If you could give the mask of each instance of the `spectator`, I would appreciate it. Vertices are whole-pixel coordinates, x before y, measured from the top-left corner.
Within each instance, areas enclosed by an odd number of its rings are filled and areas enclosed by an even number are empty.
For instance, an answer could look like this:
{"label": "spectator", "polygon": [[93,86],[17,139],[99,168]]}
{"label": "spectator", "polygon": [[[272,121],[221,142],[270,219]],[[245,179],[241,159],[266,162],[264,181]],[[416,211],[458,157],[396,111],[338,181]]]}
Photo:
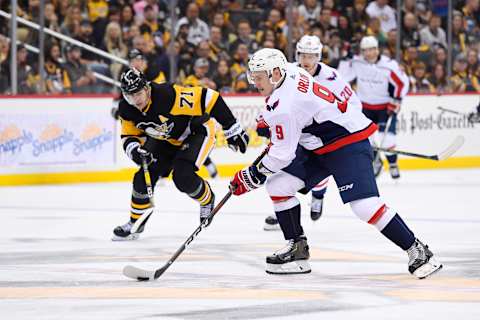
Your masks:
{"label": "spectator", "polygon": [[449,80],[447,79],[447,75],[445,66],[442,64],[436,64],[433,69],[432,75],[431,75],[430,79],[430,83],[434,86],[435,90],[435,93],[439,95],[443,94],[447,94],[452,92],[451,84]]}
{"label": "spectator", "polygon": [[[127,46],[123,42],[121,34],[121,29],[120,25],[116,22],[110,22],[107,26],[104,39],[104,50],[113,55],[120,58],[126,58],[128,50]],[[120,75],[121,70],[123,65],[117,62],[112,62],[110,65],[110,71],[114,79],[118,80]]]}
{"label": "spectator", "polygon": [[403,62],[406,67],[406,72],[408,75],[412,75],[413,71],[412,67],[414,63],[418,61],[419,57],[418,50],[416,46],[409,46],[405,51],[404,57],[403,58]]}
{"label": "spectator", "polygon": [[467,73],[470,74],[474,75],[478,77],[480,76],[480,75],[479,55],[477,50],[473,48],[470,48],[467,53]]}
{"label": "spectator", "polygon": [[336,24],[335,26],[332,20],[332,10],[329,8],[323,7],[321,10],[320,17],[317,24],[322,30],[325,36],[329,37],[331,32],[335,30],[336,30]]}
{"label": "spectator", "polygon": [[147,80],[156,83],[166,83],[166,77],[163,71],[161,71],[155,75],[153,72],[148,72],[148,62],[147,60],[140,50],[136,49],[132,49],[128,54],[129,66],[134,68],[142,72],[145,76]]}
{"label": "spectator", "polygon": [[218,63],[217,68],[215,72],[213,77],[212,77],[215,83],[217,90],[221,93],[228,93],[233,92],[232,83],[233,85],[233,80],[230,71],[228,63],[228,61],[224,59],[220,59]]}
{"label": "spectator", "polygon": [[370,2],[366,9],[366,11],[370,18],[376,17],[380,19],[381,25],[381,30],[385,33],[397,27],[395,13],[394,9],[388,5],[388,0],[376,0],[371,2]]}
{"label": "spectator", "polygon": [[80,33],[80,24],[82,19],[80,6],[76,5],[72,5],[67,8],[65,17],[62,23],[60,28],[60,32],[65,35],[71,37],[77,37]]}
{"label": "spectator", "polygon": [[462,12],[465,18],[466,22],[466,31],[469,33],[473,32],[476,28],[478,29],[480,25],[480,1],[478,0],[467,0],[465,1],[465,5],[462,9]]}
{"label": "spectator", "polygon": [[10,88],[10,82],[9,78],[10,70],[9,71],[10,65],[9,60],[10,56],[9,51],[9,45],[10,47],[9,41],[6,37],[0,34],[0,93],[4,93],[9,92]]}
{"label": "spectator", "polygon": [[475,75],[467,73],[467,60],[464,54],[460,54],[456,57],[453,68],[454,74],[451,78],[452,83],[454,92],[480,92],[480,85],[478,79]]}
{"label": "spectator", "polygon": [[[86,44],[90,45],[94,47],[96,46],[94,42],[93,33],[93,28],[89,20],[87,19],[83,19],[80,24],[80,27],[78,35],[76,39]],[[81,52],[81,57],[84,63],[88,63],[86,64],[92,63],[97,61],[97,55],[94,53],[86,49],[82,49]]]}
{"label": "spectator", "polygon": [[319,19],[321,7],[317,0],[305,0],[298,8],[300,16],[302,17],[304,21],[311,25],[312,25]]}
{"label": "spectator", "polygon": [[422,45],[427,45],[431,49],[435,50],[437,47],[442,46],[443,48],[447,48],[446,35],[445,31],[441,27],[441,21],[440,17],[436,15],[432,15],[432,16],[429,22],[429,25],[420,30],[420,39]]}
{"label": "spectator", "polygon": [[233,28],[229,22],[225,20],[225,16],[223,12],[218,12],[214,14],[212,27],[213,26],[217,26],[216,27],[220,28],[222,35],[222,42],[225,43],[229,43],[234,40],[236,36],[232,33],[234,32]]}
{"label": "spectator", "polygon": [[74,93],[87,93],[93,91],[93,86],[96,81],[95,77],[92,72],[88,70],[88,69],[85,65],[81,63],[81,51],[79,47],[72,45],[67,45],[66,50],[67,61],[65,64],[65,70],[71,83],[71,91]]}
{"label": "spectator", "polygon": [[410,78],[410,92],[415,93],[435,93],[435,89],[433,85],[429,81],[426,76],[426,66],[423,62],[419,62],[412,65],[413,74]]}
{"label": "spectator", "polygon": [[60,29],[59,24],[58,17],[55,12],[55,7],[53,3],[46,3],[45,6],[44,10],[45,22],[45,27],[53,30],[58,32]]}
{"label": "spectator", "polygon": [[349,42],[353,37],[353,29],[351,25],[350,21],[347,17],[343,15],[339,17],[338,22],[338,33],[342,41]]}
{"label": "spectator", "polygon": [[71,93],[71,84],[70,79],[68,75],[60,61],[60,46],[55,42],[53,42],[47,45],[45,61],[45,77],[46,91],[48,94],[52,94]]}
{"label": "spectator", "polygon": [[465,53],[468,43],[468,39],[465,32],[464,25],[464,19],[462,13],[458,12],[453,12],[452,29],[452,35],[453,57],[460,53]]}
{"label": "spectator", "polygon": [[17,89],[19,94],[32,94],[39,93],[40,89],[38,86],[39,80],[39,75],[35,73],[35,72],[31,65],[28,64],[27,58],[28,52],[24,45],[17,45],[17,78],[18,84]]}
{"label": "spectator", "polygon": [[266,30],[270,30],[274,32],[276,40],[277,40],[276,45],[278,49],[282,50],[286,49],[287,41],[283,34],[283,28],[287,22],[282,18],[280,10],[275,9],[271,9],[268,15],[268,19],[265,23],[263,30],[257,33],[257,39],[260,35],[260,39],[266,31]]}
{"label": "spectator", "polygon": [[353,25],[353,31],[358,30],[364,32],[365,32],[367,28],[367,24],[369,20],[369,17],[366,11],[366,5],[367,1],[365,0],[354,0],[354,4],[352,13],[348,16]]}
{"label": "spectator", "polygon": [[[154,51],[153,46],[148,44],[146,39],[141,35],[137,35],[133,40],[133,49],[140,51],[147,63],[148,68],[144,72],[145,77],[150,80],[156,79],[162,71],[164,74],[164,78],[167,74],[167,67],[162,63],[164,59],[165,53],[162,52],[160,55]],[[192,59],[192,57],[189,58]]]}
{"label": "spectator", "polygon": [[142,34],[146,36],[151,37],[151,35],[159,29],[158,18],[158,14],[151,5],[146,5],[144,9],[144,18],[143,22],[140,26],[140,30]]}
{"label": "spectator", "polygon": [[207,77],[207,73],[209,69],[209,63],[207,59],[203,58],[199,58],[195,61],[194,68],[194,73],[186,78],[183,83],[184,86],[189,86],[191,87],[200,86],[212,89],[216,89],[216,84],[211,79]]}
{"label": "spectator", "polygon": [[397,33],[397,29],[391,29],[387,34],[387,38],[385,48],[387,52],[385,55],[386,55],[392,59],[396,59],[396,49]]}
{"label": "spectator", "polygon": [[249,21],[245,19],[242,19],[238,22],[237,27],[238,37],[230,44],[229,48],[231,54],[235,52],[238,44],[242,43],[246,45],[248,49],[250,54],[252,54],[259,49],[259,44],[255,41],[255,37],[252,33],[252,30]]}
{"label": "spectator", "polygon": [[206,59],[209,63],[209,68],[207,72],[207,76],[210,77],[216,69],[218,58],[212,51],[208,41],[204,40],[199,43],[196,49],[196,58],[202,58]]}
{"label": "spectator", "polygon": [[95,44],[95,46],[100,47],[102,44],[106,27],[108,20],[107,18],[109,13],[109,9],[108,4],[106,0],[87,0],[88,16],[89,20],[92,25],[92,33],[91,35]]}
{"label": "spectator", "polygon": [[420,44],[420,36],[418,31],[417,30],[417,21],[416,16],[412,13],[409,12],[405,14],[403,22],[402,36],[401,41],[402,39],[402,48],[406,48],[412,46],[416,46],[417,48]]}
{"label": "spectator", "polygon": [[381,27],[381,23],[379,18],[374,17],[369,19],[368,26],[366,33],[366,35],[370,36],[374,36],[378,41],[380,47],[386,46],[387,40],[385,33],[382,31]]}
{"label": "spectator", "polygon": [[435,49],[434,56],[432,60],[432,66],[439,64],[443,65],[446,69],[447,65],[447,58],[448,58],[446,49],[441,47],[437,47],[439,48]]}
{"label": "spectator", "polygon": [[197,3],[190,3],[187,8],[186,16],[179,19],[175,28],[175,34],[177,34],[181,25],[187,23],[189,26],[188,41],[197,46],[202,40],[209,40],[209,27],[205,22],[198,18],[199,14],[199,9]]}
{"label": "spectator", "polygon": [[122,31],[124,34],[129,32],[131,26],[135,23],[134,18],[134,14],[133,7],[128,4],[124,4],[121,10],[120,23],[122,27]]}
{"label": "spectator", "polygon": [[217,58],[222,59],[222,58],[227,59],[229,56],[227,52],[227,47],[226,43],[222,41],[222,37],[221,30],[220,28],[216,26],[212,26],[210,32],[210,39],[208,43],[209,43],[210,49],[211,51]]}
{"label": "spectator", "polygon": [[247,77],[248,61],[248,47],[244,44],[239,44],[233,58],[234,62],[230,69],[233,80],[233,87],[235,92],[246,92],[250,90],[249,85]]}

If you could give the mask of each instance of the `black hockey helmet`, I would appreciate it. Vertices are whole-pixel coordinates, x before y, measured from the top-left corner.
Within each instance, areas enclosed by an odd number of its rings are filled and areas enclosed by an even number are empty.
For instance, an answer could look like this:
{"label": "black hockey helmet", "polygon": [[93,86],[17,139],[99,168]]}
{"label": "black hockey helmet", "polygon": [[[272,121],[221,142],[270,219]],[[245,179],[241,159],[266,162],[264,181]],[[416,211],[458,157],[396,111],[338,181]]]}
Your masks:
{"label": "black hockey helmet", "polygon": [[144,88],[148,84],[146,79],[142,72],[134,68],[129,68],[122,74],[120,80],[122,93],[125,95],[133,94],[139,91]]}

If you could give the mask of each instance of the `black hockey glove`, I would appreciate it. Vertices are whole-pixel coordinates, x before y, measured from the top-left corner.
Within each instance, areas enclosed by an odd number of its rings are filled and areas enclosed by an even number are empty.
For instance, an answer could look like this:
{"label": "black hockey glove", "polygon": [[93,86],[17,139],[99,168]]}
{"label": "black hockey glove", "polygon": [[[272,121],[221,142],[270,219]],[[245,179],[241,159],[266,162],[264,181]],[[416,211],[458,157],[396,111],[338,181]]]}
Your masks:
{"label": "black hockey glove", "polygon": [[232,150],[236,151],[240,150],[241,153],[245,153],[249,142],[249,137],[245,130],[241,126],[238,122],[236,122],[227,129],[224,129],[224,134],[227,140],[228,145]]}
{"label": "black hockey glove", "polygon": [[143,148],[142,147],[139,143],[131,143],[132,147],[131,148],[127,148],[127,156],[138,165],[141,166],[143,162],[143,159],[146,159],[148,165],[155,161],[154,157],[153,157],[152,153]]}

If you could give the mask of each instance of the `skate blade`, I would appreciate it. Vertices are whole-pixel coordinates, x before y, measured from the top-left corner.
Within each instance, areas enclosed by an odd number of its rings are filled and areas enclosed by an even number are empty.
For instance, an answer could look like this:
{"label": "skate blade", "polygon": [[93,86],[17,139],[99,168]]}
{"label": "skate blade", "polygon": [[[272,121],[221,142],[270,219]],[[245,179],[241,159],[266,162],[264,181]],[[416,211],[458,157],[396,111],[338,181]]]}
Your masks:
{"label": "skate blade", "polygon": [[310,273],[311,269],[309,264],[307,260],[297,260],[297,261],[281,264],[271,264],[267,263],[266,270],[267,273],[272,274],[299,274]]}
{"label": "skate blade", "polygon": [[428,277],[440,270],[443,266],[442,264],[437,261],[432,257],[428,262],[417,269],[413,272],[413,275],[417,277],[419,279],[423,279]]}
{"label": "skate blade", "polygon": [[133,241],[138,239],[140,235],[139,233],[133,233],[135,234],[131,234],[126,237],[120,237],[116,235],[113,235],[111,240],[114,241]]}
{"label": "skate blade", "polygon": [[265,224],[263,228],[264,231],[276,231],[281,230],[280,226],[278,223],[273,225],[269,224]]}

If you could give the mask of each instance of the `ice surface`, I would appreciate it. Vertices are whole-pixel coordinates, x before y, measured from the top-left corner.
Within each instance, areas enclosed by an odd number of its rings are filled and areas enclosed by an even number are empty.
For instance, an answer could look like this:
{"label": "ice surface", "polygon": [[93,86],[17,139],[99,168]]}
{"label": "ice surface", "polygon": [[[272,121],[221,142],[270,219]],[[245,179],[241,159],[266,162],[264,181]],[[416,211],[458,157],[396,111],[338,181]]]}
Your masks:
{"label": "ice surface", "polygon": [[[113,227],[127,221],[131,187],[128,183],[0,188],[0,319],[76,319],[94,320],[101,319],[370,319],[480,319],[480,170],[438,170],[433,171],[404,171],[399,182],[393,182],[385,173],[379,180],[380,191],[387,204],[398,211],[420,239],[428,244],[444,265],[444,269],[429,279],[417,280],[407,273],[407,255],[390,243],[377,231],[354,216],[349,207],[342,204],[332,180],[328,186],[323,217],[315,223],[309,219],[308,197],[300,196],[304,210],[303,223],[311,249],[312,274],[289,276],[271,276],[264,272],[265,257],[285,244],[280,232],[266,232],[262,230],[264,218],[271,213],[272,206],[264,190],[258,190],[239,198],[230,199],[214,220],[158,281],[141,283],[130,280],[122,275],[122,268],[127,264],[154,269],[162,266],[188,236],[198,225],[198,205],[176,190],[170,181],[158,187],[155,197],[157,209],[140,240],[135,242],[110,242]],[[227,189],[227,180],[215,180],[212,184],[219,201]]]}

